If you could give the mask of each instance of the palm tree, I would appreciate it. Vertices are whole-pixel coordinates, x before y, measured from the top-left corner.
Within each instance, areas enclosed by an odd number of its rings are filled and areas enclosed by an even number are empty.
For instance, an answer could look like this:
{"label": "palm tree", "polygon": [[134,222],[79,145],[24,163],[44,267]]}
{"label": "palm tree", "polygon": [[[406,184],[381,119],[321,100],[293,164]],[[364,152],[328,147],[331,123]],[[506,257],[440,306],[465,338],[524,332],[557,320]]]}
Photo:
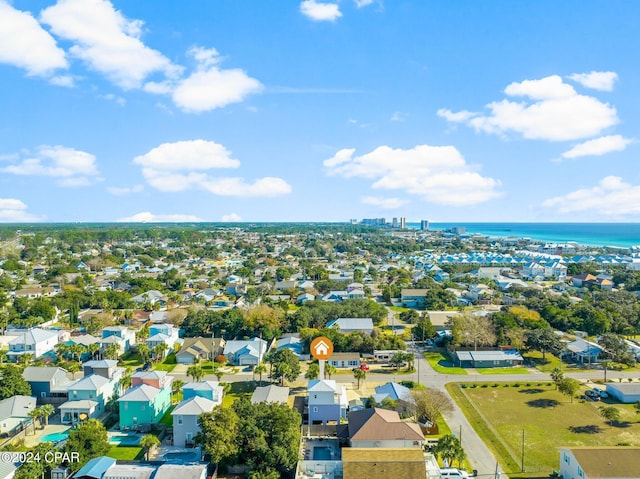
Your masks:
{"label": "palm tree", "polygon": [[219,366],[216,366],[213,371],[213,373],[216,377],[218,381],[220,381],[224,375],[224,373],[220,368]]}
{"label": "palm tree", "polygon": [[55,413],[55,408],[53,405],[49,404],[45,404],[38,408],[39,411],[41,416],[44,417],[45,421],[45,426],[48,426],[48,418]]}
{"label": "palm tree", "polygon": [[180,379],[175,379],[172,383],[171,388],[172,386],[172,395],[177,395],[179,391],[183,388],[184,385],[184,381]]}
{"label": "palm tree", "polygon": [[163,343],[159,343],[152,349],[153,353],[156,358],[156,360],[159,360],[164,357],[165,352],[169,349],[169,347],[166,343],[162,342]]}
{"label": "palm tree", "polygon": [[186,374],[192,378],[194,382],[198,382],[203,378],[205,374],[204,371],[201,366],[197,365],[194,365],[187,368]]}
{"label": "palm tree", "polygon": [[149,356],[150,350],[149,346],[145,343],[142,343],[138,344],[137,349],[143,363],[146,362],[146,361]]}
{"label": "palm tree", "polygon": [[558,386],[562,379],[563,379],[563,375],[562,371],[558,368],[555,368],[551,371],[550,376],[555,385],[555,389],[558,389]]}
{"label": "palm tree", "polygon": [[24,365],[28,365],[32,360],[33,359],[33,355],[30,353],[26,353],[20,356],[20,363]]}
{"label": "palm tree", "polygon": [[259,375],[260,385],[262,385],[262,376],[266,371],[266,365],[263,363],[259,363],[261,364],[256,365],[254,369],[254,373]]}
{"label": "palm tree", "polygon": [[38,409],[34,409],[28,413],[28,416],[32,419],[33,429],[33,433],[35,436],[36,432],[36,420],[40,417],[41,413]]}
{"label": "palm tree", "polygon": [[360,387],[361,379],[363,382],[366,378],[366,373],[363,369],[357,368],[352,369],[354,377],[357,381],[357,389],[361,388]]}
{"label": "palm tree", "polygon": [[328,379],[331,379],[332,373],[333,375],[336,371],[336,367],[326,362],[324,370],[325,379],[326,379],[328,375]]}
{"label": "palm tree", "polygon": [[110,343],[104,350],[104,355],[109,359],[117,360],[119,355],[119,348],[117,344],[113,343]]}
{"label": "palm tree", "polygon": [[160,445],[160,441],[155,435],[151,434],[147,434],[141,438],[139,445],[145,449],[145,459],[149,461],[149,453],[151,449],[159,445]]}
{"label": "palm tree", "polygon": [[89,351],[91,354],[92,359],[95,359],[96,354],[99,352],[100,348],[99,344],[97,343],[93,343],[88,346]]}
{"label": "palm tree", "polygon": [[132,384],[132,379],[130,375],[126,374],[119,381],[119,383],[123,391],[125,391],[130,388],[131,388]]}

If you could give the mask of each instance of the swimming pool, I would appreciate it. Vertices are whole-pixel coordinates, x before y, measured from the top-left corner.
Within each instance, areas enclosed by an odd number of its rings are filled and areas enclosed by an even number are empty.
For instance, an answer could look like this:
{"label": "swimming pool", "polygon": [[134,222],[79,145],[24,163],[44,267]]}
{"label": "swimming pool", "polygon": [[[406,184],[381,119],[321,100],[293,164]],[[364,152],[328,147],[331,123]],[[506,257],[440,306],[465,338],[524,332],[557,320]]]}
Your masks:
{"label": "swimming pool", "polygon": [[69,435],[69,434],[68,430],[64,430],[56,433],[52,433],[44,436],[40,438],[40,442],[58,442],[63,441],[68,439]]}
{"label": "swimming pool", "polygon": [[140,440],[140,436],[136,435],[111,435],[109,438],[109,443],[114,444],[121,445],[134,446],[139,444]]}
{"label": "swimming pool", "polygon": [[314,447],[313,450],[313,460],[331,460],[331,448],[327,447]]}
{"label": "swimming pool", "polygon": [[177,452],[168,452],[163,456],[166,461],[177,462],[199,462],[200,458],[199,452],[191,451],[179,451]]}

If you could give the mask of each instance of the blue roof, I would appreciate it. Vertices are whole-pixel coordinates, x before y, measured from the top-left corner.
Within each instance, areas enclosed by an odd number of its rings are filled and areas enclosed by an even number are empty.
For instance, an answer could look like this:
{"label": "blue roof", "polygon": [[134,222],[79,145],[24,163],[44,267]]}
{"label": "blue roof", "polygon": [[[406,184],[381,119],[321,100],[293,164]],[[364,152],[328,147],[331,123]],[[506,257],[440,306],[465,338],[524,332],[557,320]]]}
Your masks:
{"label": "blue roof", "polygon": [[116,459],[104,456],[102,456],[90,460],[76,473],[74,477],[79,479],[84,478],[90,478],[101,479],[106,471],[113,465],[116,463]]}
{"label": "blue roof", "polygon": [[403,400],[407,402],[414,402],[410,391],[407,387],[393,382],[389,382],[381,386],[376,387],[375,390],[377,394],[383,394],[391,399],[396,400]]}

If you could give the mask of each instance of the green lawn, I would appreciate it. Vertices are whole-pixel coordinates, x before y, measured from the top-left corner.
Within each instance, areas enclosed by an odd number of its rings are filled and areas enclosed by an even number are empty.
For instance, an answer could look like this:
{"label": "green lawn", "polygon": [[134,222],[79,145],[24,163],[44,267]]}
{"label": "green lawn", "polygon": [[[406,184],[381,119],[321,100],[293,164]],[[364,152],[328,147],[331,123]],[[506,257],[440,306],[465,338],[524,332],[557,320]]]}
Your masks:
{"label": "green lawn", "polygon": [[159,423],[164,424],[168,427],[173,427],[173,419],[171,415],[171,413],[173,410],[175,406],[172,405],[163,416],[159,422]]}
{"label": "green lawn", "polygon": [[506,375],[511,374],[530,374],[527,368],[521,367],[508,367],[504,368],[477,368],[476,371],[481,374],[502,374]]}
{"label": "green lawn", "polygon": [[563,362],[561,368],[560,359],[548,353],[545,355],[545,359],[542,358],[542,353],[537,351],[530,351],[522,355],[524,359],[533,364],[536,368],[542,372],[549,373],[556,368],[560,368],[564,371],[580,371],[583,369],[571,368],[568,364]]}
{"label": "green lawn", "polygon": [[442,374],[463,375],[468,374],[465,369],[453,366],[451,359],[439,352],[425,352],[424,356],[434,370],[435,371]]}
{"label": "green lawn", "polygon": [[250,381],[241,381],[237,382],[230,383],[232,389],[227,393],[224,394],[222,407],[230,407],[238,398],[242,397],[246,397],[250,398],[257,385],[256,382]]}
{"label": "green lawn", "polygon": [[140,356],[137,352],[128,352],[120,357],[119,363],[124,367],[129,367],[133,372],[137,368],[143,366],[142,360]]}
{"label": "green lawn", "polygon": [[153,369],[160,371],[164,371],[169,372],[173,371],[177,364],[175,353],[171,352],[165,359],[162,363],[158,363],[154,365]]}
{"label": "green lawn", "polygon": [[[501,384],[481,383],[473,387],[461,388],[459,384],[448,384],[447,388],[481,437],[491,450],[510,477],[540,477],[558,469],[558,446],[613,446],[623,444],[640,446],[640,424],[633,405],[624,405],[616,403],[588,402],[576,397],[571,404],[569,398],[556,391],[551,382],[526,382]],[[611,427],[600,415],[598,408],[603,405],[613,405],[621,411],[621,422]],[[524,434],[526,473],[520,475],[523,430]]]}
{"label": "green lawn", "polygon": [[411,308],[396,306],[388,306],[388,307],[391,311],[398,312],[405,312],[411,310]]}
{"label": "green lawn", "polygon": [[119,446],[113,445],[107,453],[106,456],[119,460],[140,460],[144,458],[144,448],[137,446],[131,447]]}

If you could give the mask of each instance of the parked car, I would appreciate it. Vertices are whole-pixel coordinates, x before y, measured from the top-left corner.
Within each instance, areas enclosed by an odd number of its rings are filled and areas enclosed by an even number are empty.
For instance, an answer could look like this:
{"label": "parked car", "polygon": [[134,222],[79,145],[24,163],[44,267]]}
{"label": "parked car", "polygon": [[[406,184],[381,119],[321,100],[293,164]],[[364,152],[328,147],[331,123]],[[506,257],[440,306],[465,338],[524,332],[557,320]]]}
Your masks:
{"label": "parked car", "polygon": [[596,391],[592,389],[589,389],[585,391],[585,398],[592,401],[599,401],[600,399],[600,394]]}
{"label": "parked car", "polygon": [[600,398],[605,399],[609,397],[608,393],[604,390],[596,387],[591,389],[595,392],[599,395]]}
{"label": "parked car", "polygon": [[442,478],[453,479],[469,479],[469,474],[465,471],[460,469],[452,468],[441,468],[440,471]]}

